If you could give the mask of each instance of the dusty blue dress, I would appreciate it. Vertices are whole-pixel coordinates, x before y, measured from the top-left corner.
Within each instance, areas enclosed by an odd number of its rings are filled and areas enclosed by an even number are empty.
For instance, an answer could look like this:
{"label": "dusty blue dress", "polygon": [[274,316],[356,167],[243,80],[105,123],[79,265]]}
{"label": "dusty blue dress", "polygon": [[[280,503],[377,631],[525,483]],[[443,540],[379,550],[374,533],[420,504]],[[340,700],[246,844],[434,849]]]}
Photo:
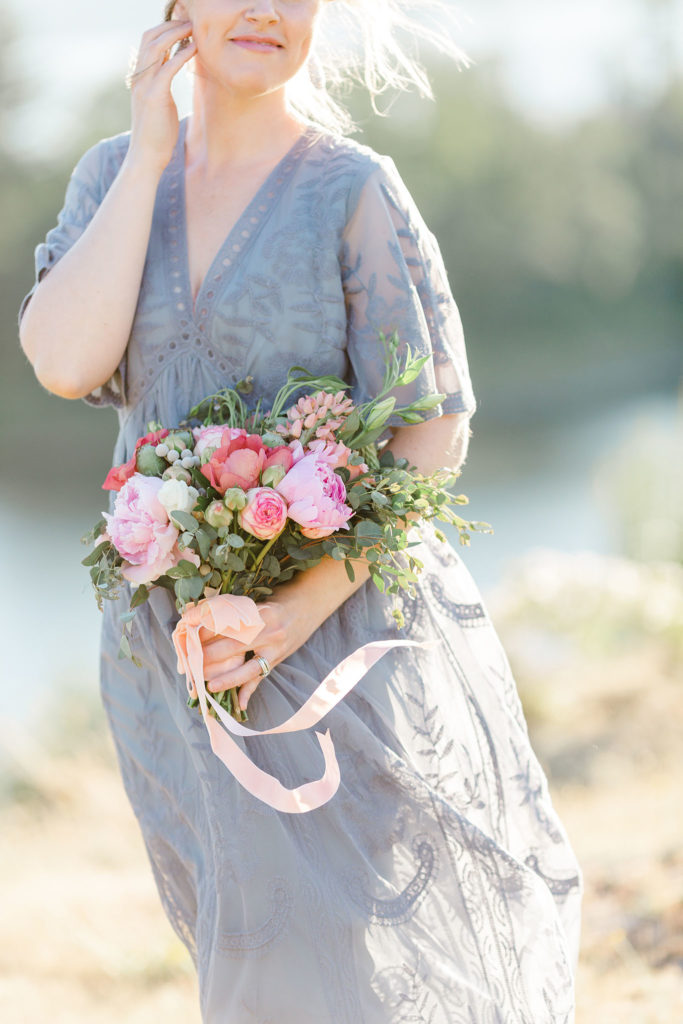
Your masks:
{"label": "dusty blue dress", "polygon": [[[387,655],[322,723],[330,728],[341,770],[341,788],[325,807],[299,816],[274,811],[242,789],[213,754],[201,718],[186,707],[185,681],[178,676],[170,636],[177,614],[166,591],[155,592],[136,620],[133,637],[144,668],[117,659],[123,601],[106,606],[102,636],[101,690],[127,793],[140,825],[164,909],[197,965],[203,1022],[210,1024],[567,1024],[574,1019],[573,975],[578,951],[581,875],[530,744],[510,667],[479,592],[459,554],[424,528],[418,556],[426,563],[415,600],[404,599],[405,636],[438,642],[430,649],[402,649]],[[272,397],[292,363],[350,378],[359,397],[375,394],[382,374],[376,332],[397,329],[404,342],[433,356],[413,386],[415,393],[444,392],[448,397],[433,414],[476,411],[461,325],[435,238],[425,225],[392,160],[355,141],[308,128],[269,175],[217,253],[193,308],[188,272],[184,190],[184,119],[174,154],[160,182],[137,310],[127,351],[115,376],[86,400],[116,406],[121,424],[113,462],[125,461],[152,418],[173,425],[205,394],[253,375],[256,395]],[[396,636],[390,601],[368,582],[327,619],[306,644],[264,680],[250,701],[250,723],[259,730],[279,723],[299,707],[330,669],[362,642]],[[126,133],[99,142],[79,160],[57,225],[36,249],[37,282],[83,233],[118,171],[130,140]],[[322,774],[322,756],[313,733],[240,740],[254,761],[291,788]]]}

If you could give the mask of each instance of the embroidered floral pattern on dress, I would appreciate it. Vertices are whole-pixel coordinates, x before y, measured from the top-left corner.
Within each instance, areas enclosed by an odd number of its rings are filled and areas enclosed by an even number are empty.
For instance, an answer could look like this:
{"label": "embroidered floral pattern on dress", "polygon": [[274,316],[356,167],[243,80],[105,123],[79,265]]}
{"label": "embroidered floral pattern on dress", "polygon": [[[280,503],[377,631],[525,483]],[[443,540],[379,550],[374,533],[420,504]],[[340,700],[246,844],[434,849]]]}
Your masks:
{"label": "embroidered floral pattern on dress", "polygon": [[437,859],[436,849],[426,836],[420,836],[413,840],[412,846],[418,866],[414,875],[397,896],[389,898],[371,895],[367,888],[367,880],[360,875],[348,875],[347,880],[347,890],[355,901],[365,912],[370,922],[382,925],[396,925],[407,922],[414,913],[420,900],[436,873]]}
{"label": "embroidered floral pattern on dress", "polygon": [[[167,591],[154,592],[135,619],[142,669],[117,659],[120,620],[131,593],[104,608],[101,690],[127,794],[140,824],[164,910],[198,966],[203,1024],[249,1021],[263,1024],[570,1024],[579,933],[581,874],[531,748],[510,667],[464,557],[424,529],[414,553],[426,564],[413,599],[399,595],[407,624],[399,631],[391,616],[392,601],[366,582],[259,686],[249,705],[257,731],[287,720],[338,662],[364,641],[403,635],[426,641],[428,647],[388,653],[327,717],[341,772],[340,788],[329,803],[311,814],[285,815],[256,806],[213,755],[199,717],[189,712],[170,640],[177,612]],[[376,332],[395,329],[412,350],[431,354],[409,397],[444,392],[443,412],[473,413],[475,407],[460,320],[436,244],[392,161],[354,140],[313,132],[284,158],[228,235],[191,310],[183,214],[181,127],[177,147],[158,188],[141,288],[128,346],[116,376],[86,400],[118,406],[119,432],[112,463],[126,462],[151,419],[177,423],[192,405],[216,388],[252,377],[251,401],[272,399],[290,364],[306,365],[312,372],[348,375],[358,398],[376,393],[382,372]],[[130,137],[125,133],[94,146],[77,164],[57,225],[36,252],[37,278],[48,271],[86,229],[121,166]],[[320,751],[313,734],[242,739],[254,761],[291,788],[320,775]]]}
{"label": "embroidered floral pattern on dress", "polygon": [[232,957],[253,956],[261,956],[271,948],[275,942],[283,938],[284,930],[294,902],[289,888],[283,879],[274,879],[270,884],[271,915],[260,927],[248,932],[221,932],[218,942],[219,949]]}

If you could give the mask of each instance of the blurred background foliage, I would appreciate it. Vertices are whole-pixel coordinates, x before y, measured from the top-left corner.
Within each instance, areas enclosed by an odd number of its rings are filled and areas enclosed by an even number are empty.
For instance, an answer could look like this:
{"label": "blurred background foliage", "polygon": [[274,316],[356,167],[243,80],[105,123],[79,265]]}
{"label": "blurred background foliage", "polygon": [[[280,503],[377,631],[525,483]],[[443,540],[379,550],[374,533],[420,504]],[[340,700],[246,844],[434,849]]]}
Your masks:
{"label": "blurred background foliage", "polygon": [[[459,74],[433,59],[429,67],[437,102],[433,105],[409,94],[397,100],[387,118],[370,118],[362,97],[352,95],[351,106],[365,128],[357,138],[392,156],[430,227],[437,235],[465,326],[471,370],[479,403],[475,427],[483,429],[509,421],[575,419],[597,403],[619,403],[628,397],[671,387],[680,371],[683,262],[683,79],[674,76],[663,91],[646,102],[627,90],[603,110],[558,130],[540,127],[508,104],[493,60]],[[91,440],[112,437],[111,414],[99,416],[39,392],[17,342],[13,315],[32,278],[32,249],[56,220],[70,171],[81,153],[97,139],[129,128],[129,100],[121,82],[93,97],[78,134],[55,162],[27,163],[0,146],[2,245],[0,249],[0,291],[5,368],[0,413],[4,430],[29,402],[36,411],[77,436],[85,422]],[[12,38],[7,13],[0,41],[0,118],[22,98],[22,83],[9,75],[2,52]]]}
{"label": "blurred background foliage", "polygon": [[[511,100],[495,57],[458,74],[435,58],[428,61],[436,104],[406,94],[394,103],[387,118],[372,117],[365,97],[354,92],[349,101],[364,130],[355,138],[392,157],[440,245],[462,317],[478,409],[462,484],[474,518],[489,520],[497,531],[462,554],[482,590],[517,679],[534,743],[587,875],[578,1021],[582,1024],[665,1024],[683,1017],[683,913],[680,833],[683,648],[683,392],[681,383],[683,278],[683,82],[669,30],[673,0],[642,0],[662,76],[661,89],[641,90],[613,67],[609,95],[592,113],[557,125],[539,123]],[[78,538],[97,514],[116,427],[115,416],[53,397],[38,386],[17,342],[16,311],[33,278],[32,250],[55,222],[72,167],[93,141],[129,128],[129,97],[120,81],[93,95],[76,131],[53,153],[30,158],[9,147],[8,117],[30,98],[28,85],[8,58],[16,33],[6,9],[0,8],[0,288],[3,371],[0,377],[0,420],[3,487],[0,516],[3,570],[15,584],[3,596],[8,649],[0,717],[0,805],[6,842],[0,860],[14,887],[0,935],[0,991],[32,1021],[62,1005],[65,1021],[191,1021],[196,1011],[192,967],[161,916],[137,830],[115,774],[114,757],[95,690],[97,620],[80,566]],[[32,656],[33,687],[17,691],[32,633],[20,595],[29,596],[43,623]],[[44,711],[45,732],[32,735],[16,727],[37,706],[31,691],[51,696]],[[20,952],[38,931],[45,937],[27,976]],[[34,849],[48,835],[54,872],[48,877]]]}

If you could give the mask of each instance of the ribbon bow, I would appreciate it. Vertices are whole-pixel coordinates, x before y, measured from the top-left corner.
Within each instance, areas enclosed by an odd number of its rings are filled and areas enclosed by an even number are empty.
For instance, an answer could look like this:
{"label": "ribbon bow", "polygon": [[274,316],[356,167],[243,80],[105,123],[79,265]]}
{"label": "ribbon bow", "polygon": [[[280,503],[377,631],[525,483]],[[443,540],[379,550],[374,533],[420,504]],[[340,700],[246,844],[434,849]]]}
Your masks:
{"label": "ribbon bow", "polygon": [[[239,641],[249,649],[265,625],[255,602],[249,596],[215,595],[186,608],[172,635],[178,659],[178,671],[185,674],[189,693],[197,694],[213,752],[247,791],[276,810],[291,813],[303,813],[316,809],[329,801],[340,785],[340,772],[329,730],[316,733],[325,760],[325,769],[322,777],[291,790],[254,764],[229,734],[246,737],[300,731],[317,725],[321,718],[338,704],[377,661],[391,649],[403,646],[424,646],[421,642],[407,640],[377,641],[363,645],[337,665],[318,686],[298,711],[280,725],[261,731],[248,728],[228,714],[205,688],[203,651],[199,630]],[[208,702],[213,707],[220,721],[208,714]]]}

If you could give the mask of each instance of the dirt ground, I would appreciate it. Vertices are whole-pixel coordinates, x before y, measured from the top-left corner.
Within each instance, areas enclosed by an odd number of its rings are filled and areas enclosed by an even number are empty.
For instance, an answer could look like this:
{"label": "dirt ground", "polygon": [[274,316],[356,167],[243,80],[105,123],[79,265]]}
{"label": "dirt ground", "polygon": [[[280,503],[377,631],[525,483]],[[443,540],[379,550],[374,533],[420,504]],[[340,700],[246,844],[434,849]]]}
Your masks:
{"label": "dirt ground", "polygon": [[[16,732],[5,737],[5,767],[0,798],[0,865],[2,912],[0,919],[0,1008],[5,1024],[143,1024],[199,1024],[196,983],[190,959],[162,914],[140,836],[117,774],[112,747],[97,709],[89,709],[62,730],[69,743],[47,754]],[[551,678],[520,662],[524,700],[535,748],[550,777],[553,796],[585,871],[583,942],[579,975],[577,1024],[673,1024],[683,1020],[683,844],[680,837],[683,802],[683,707],[680,668],[657,644],[640,643],[616,657],[613,650],[580,665],[567,659]],[[515,637],[511,631],[508,639],[514,667]]]}

